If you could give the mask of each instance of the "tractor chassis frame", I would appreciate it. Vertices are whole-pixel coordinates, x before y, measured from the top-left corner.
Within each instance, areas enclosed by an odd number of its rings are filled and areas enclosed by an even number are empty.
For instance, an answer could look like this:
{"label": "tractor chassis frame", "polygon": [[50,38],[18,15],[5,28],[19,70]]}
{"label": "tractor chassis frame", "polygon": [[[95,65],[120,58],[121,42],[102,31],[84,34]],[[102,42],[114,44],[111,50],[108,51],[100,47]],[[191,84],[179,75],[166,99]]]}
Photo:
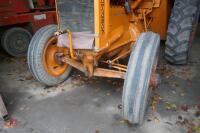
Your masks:
{"label": "tractor chassis frame", "polygon": [[[84,64],[80,63],[80,62],[70,58],[66,56],[62,56],[64,57],[57,57],[57,59],[63,63],[65,63],[75,68],[84,73],[85,73],[85,75],[89,77],[89,78],[94,76],[101,77],[114,78],[121,79],[125,79],[126,71],[127,70],[120,66],[124,66],[125,65],[117,64],[119,65],[118,69],[117,67],[113,67],[119,70],[113,70],[104,68],[96,67],[93,69],[92,73],[88,73],[90,72],[84,67]],[[160,82],[159,74],[156,73],[156,71],[153,71],[152,75],[151,73],[150,84],[150,88],[156,88]],[[124,69],[123,71],[121,70],[120,69],[120,68]]]}

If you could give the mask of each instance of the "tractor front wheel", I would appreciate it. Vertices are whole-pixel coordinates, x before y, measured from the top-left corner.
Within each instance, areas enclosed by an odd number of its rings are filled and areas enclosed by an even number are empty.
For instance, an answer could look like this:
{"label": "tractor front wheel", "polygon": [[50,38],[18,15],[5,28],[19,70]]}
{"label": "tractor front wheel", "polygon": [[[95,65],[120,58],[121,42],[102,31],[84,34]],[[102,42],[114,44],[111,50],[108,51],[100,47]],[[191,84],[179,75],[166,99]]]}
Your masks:
{"label": "tractor front wheel", "polygon": [[33,37],[29,46],[27,58],[28,58],[28,65],[31,72],[38,81],[44,84],[49,86],[53,86],[58,84],[66,80],[68,77],[71,71],[72,67],[69,65],[58,61],[57,56],[61,54],[64,55],[66,54],[67,50],[68,49],[64,48],[57,47],[57,39],[54,35],[54,32],[55,34],[57,28],[56,25],[48,25],[38,30]]}
{"label": "tractor front wheel", "polygon": [[142,124],[150,95],[152,87],[150,84],[150,82],[155,72],[158,58],[158,55],[160,43],[160,36],[152,32],[148,32],[146,33],[142,33],[140,37],[138,39],[133,49],[128,63],[128,67],[125,79],[123,90],[122,104],[123,108],[123,117],[131,123],[134,124]]}

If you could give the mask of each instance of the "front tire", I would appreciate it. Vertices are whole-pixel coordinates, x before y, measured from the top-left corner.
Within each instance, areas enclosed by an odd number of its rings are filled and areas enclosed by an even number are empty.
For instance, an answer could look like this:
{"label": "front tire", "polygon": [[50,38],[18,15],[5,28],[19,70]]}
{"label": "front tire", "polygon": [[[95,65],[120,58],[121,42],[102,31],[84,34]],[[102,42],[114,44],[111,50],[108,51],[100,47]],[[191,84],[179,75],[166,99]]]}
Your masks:
{"label": "front tire", "polygon": [[159,35],[152,32],[148,32],[146,33],[142,33],[138,39],[133,49],[128,63],[128,67],[125,79],[123,90],[122,104],[123,106],[123,117],[131,123],[134,124],[142,124],[147,106],[148,100],[151,92],[150,85],[150,79],[153,72],[155,72],[156,67],[158,58],[158,54],[160,43],[160,39]]}
{"label": "front tire", "polygon": [[50,86],[53,86],[58,84],[66,80],[69,76],[72,68],[70,65],[66,64],[61,64],[56,60],[55,55],[55,54],[60,53],[66,54],[67,50],[68,49],[64,48],[57,47],[56,42],[57,44],[57,38],[53,35],[56,31],[57,27],[56,25],[49,25],[42,28],[36,32],[31,41],[29,46],[27,58],[28,58],[28,65],[31,72],[37,80],[43,84]]}

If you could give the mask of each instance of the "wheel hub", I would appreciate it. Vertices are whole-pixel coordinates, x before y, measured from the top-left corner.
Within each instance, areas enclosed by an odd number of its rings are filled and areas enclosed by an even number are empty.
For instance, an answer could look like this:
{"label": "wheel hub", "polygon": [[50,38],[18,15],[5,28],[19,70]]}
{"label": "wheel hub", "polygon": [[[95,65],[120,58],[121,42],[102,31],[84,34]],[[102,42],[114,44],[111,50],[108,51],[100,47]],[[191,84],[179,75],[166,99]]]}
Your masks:
{"label": "wheel hub", "polygon": [[63,74],[66,70],[68,67],[68,65],[64,63],[59,60],[60,56],[57,55],[62,55],[66,54],[67,50],[64,48],[57,47],[56,42],[57,44],[57,40],[56,38],[52,38],[47,42],[46,47],[44,50],[43,57],[43,61],[45,68],[45,69],[47,72],[49,74],[53,76],[59,76]]}
{"label": "wheel hub", "polygon": [[26,46],[25,42],[21,39],[18,39],[15,44],[15,48],[19,50],[23,50]]}

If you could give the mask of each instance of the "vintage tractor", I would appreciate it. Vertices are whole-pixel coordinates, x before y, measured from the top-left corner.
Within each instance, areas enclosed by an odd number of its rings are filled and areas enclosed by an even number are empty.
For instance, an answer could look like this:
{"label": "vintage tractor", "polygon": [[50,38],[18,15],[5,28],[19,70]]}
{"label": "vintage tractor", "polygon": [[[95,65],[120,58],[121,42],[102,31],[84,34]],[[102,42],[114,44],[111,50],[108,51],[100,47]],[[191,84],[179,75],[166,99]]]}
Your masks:
{"label": "vintage tractor", "polygon": [[[56,3],[58,25],[50,25],[42,28],[34,35],[29,47],[28,54],[28,64],[31,72],[38,81],[46,85],[51,86],[56,85],[64,81],[69,77],[72,67],[84,72],[86,76],[90,77],[95,76],[124,79],[123,94],[122,98],[123,118],[134,124],[142,124],[149,99],[152,88],[156,87],[158,82],[158,74],[156,74],[156,68],[159,52],[160,40],[167,40],[166,45],[165,56],[168,61],[175,64],[183,64],[187,62],[190,45],[195,31],[195,25],[198,20],[199,0],[178,0],[174,1],[164,0],[72,0],[58,0]],[[129,57],[128,63],[124,63],[124,59]],[[172,18],[169,19],[170,13]]]}

